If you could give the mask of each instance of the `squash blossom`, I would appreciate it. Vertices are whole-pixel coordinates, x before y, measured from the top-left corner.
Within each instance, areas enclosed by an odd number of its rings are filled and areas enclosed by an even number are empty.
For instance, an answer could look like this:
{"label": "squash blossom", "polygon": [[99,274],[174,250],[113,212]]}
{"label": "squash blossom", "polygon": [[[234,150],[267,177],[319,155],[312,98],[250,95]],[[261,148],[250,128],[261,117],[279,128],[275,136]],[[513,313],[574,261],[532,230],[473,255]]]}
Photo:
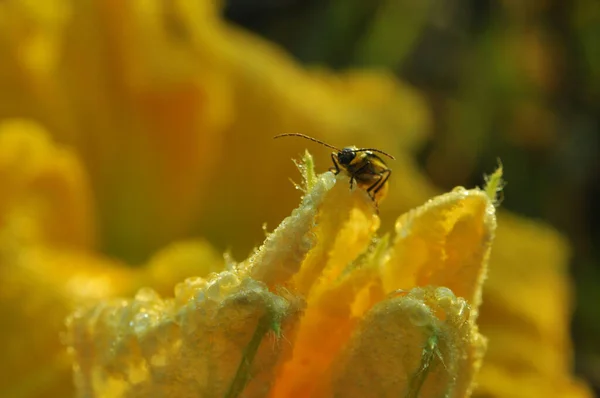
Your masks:
{"label": "squash blossom", "polygon": [[[535,398],[592,397],[585,385],[572,377],[569,328],[571,288],[567,269],[569,249],[565,239],[548,227],[493,207],[500,176],[495,173],[484,191],[459,189],[443,195],[419,170],[412,153],[424,140],[432,119],[421,95],[388,73],[369,71],[334,73],[303,68],[274,46],[222,21],[218,1],[4,0],[0,6],[0,397],[130,396],[340,396],[457,396]],[[253,230],[265,221],[277,226],[297,193],[283,187],[292,172],[283,144],[270,138],[283,132],[301,132],[342,145],[367,145],[391,151],[396,157],[388,195],[379,219],[363,189],[349,190],[347,178],[315,173],[309,156],[301,165],[305,179],[302,203],[246,261],[237,262],[212,246],[255,244]],[[393,235],[377,235],[380,219],[384,230],[397,219]]]}
{"label": "squash blossom", "polygon": [[311,157],[307,152],[302,165],[305,194],[299,207],[275,229],[246,261],[229,264],[225,270],[203,277],[191,277],[176,286],[174,298],[163,298],[152,289],[142,288],[133,299],[111,299],[74,313],[68,320],[68,341],[75,360],[75,382],[80,396],[113,397],[149,396],[254,397],[470,397],[485,352],[486,341],[477,328],[478,311],[496,224],[494,201],[502,170],[498,169],[485,190],[457,188],[398,218],[394,237],[376,235],[379,219],[369,195],[362,189],[348,190],[349,178],[341,173],[337,179],[331,172],[315,176]]}

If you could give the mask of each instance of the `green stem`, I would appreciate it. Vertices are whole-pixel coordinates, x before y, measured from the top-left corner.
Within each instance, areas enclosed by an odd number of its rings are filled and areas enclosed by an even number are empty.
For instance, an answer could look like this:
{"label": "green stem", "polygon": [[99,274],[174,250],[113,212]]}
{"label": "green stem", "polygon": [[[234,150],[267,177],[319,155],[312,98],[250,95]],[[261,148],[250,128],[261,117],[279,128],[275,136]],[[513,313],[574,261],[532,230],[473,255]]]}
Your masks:
{"label": "green stem", "polygon": [[225,397],[226,398],[236,398],[241,394],[250,378],[250,369],[264,336],[271,328],[272,324],[272,316],[271,312],[267,312],[259,321],[254,334],[244,351],[235,376]]}

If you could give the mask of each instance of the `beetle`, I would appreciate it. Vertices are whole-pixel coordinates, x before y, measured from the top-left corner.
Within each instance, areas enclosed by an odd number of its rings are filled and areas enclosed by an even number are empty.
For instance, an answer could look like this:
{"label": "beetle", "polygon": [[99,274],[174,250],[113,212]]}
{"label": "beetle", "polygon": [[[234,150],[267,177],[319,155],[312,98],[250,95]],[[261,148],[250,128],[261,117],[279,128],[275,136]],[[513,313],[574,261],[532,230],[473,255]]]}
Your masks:
{"label": "beetle", "polygon": [[377,203],[377,197],[383,197],[391,172],[383,160],[377,153],[384,155],[395,161],[393,156],[381,150],[370,148],[358,148],[354,146],[346,147],[341,149],[317,139],[303,134],[295,133],[287,133],[275,136],[274,138],[289,137],[300,137],[320,144],[335,150],[331,155],[334,166],[328,169],[337,175],[343,170],[350,178],[350,188],[352,189],[355,182],[359,187],[363,188],[374,202]]}

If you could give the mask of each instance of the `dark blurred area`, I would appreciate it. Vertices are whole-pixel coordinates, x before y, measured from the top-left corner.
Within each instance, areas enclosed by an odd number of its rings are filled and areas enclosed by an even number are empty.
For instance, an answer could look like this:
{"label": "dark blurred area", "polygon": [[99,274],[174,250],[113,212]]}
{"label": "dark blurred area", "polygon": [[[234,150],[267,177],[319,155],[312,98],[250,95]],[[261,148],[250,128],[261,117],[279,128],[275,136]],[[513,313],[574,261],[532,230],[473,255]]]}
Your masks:
{"label": "dark blurred area", "polygon": [[492,170],[500,157],[504,166],[507,184],[503,206],[507,209],[551,224],[569,238],[573,249],[571,269],[576,286],[576,306],[572,329],[576,350],[576,371],[600,391],[600,220],[598,200],[600,193],[600,166],[598,158],[600,143],[600,2],[596,0],[534,0],[530,1],[442,0],[228,0],[224,11],[227,19],[280,45],[305,65],[323,65],[336,69],[360,67],[379,67],[394,70],[399,78],[414,85],[428,101],[434,120],[429,142],[418,155],[424,171],[441,188],[482,185],[482,175]]}

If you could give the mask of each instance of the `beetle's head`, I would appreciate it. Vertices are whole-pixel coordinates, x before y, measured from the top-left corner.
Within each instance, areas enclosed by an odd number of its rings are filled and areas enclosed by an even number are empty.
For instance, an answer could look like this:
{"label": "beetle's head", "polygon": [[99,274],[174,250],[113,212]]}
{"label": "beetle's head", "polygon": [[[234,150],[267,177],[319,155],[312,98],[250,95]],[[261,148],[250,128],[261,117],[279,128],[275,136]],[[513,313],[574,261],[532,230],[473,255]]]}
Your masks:
{"label": "beetle's head", "polygon": [[352,147],[346,147],[337,153],[337,157],[341,165],[348,166],[356,156],[356,148]]}

